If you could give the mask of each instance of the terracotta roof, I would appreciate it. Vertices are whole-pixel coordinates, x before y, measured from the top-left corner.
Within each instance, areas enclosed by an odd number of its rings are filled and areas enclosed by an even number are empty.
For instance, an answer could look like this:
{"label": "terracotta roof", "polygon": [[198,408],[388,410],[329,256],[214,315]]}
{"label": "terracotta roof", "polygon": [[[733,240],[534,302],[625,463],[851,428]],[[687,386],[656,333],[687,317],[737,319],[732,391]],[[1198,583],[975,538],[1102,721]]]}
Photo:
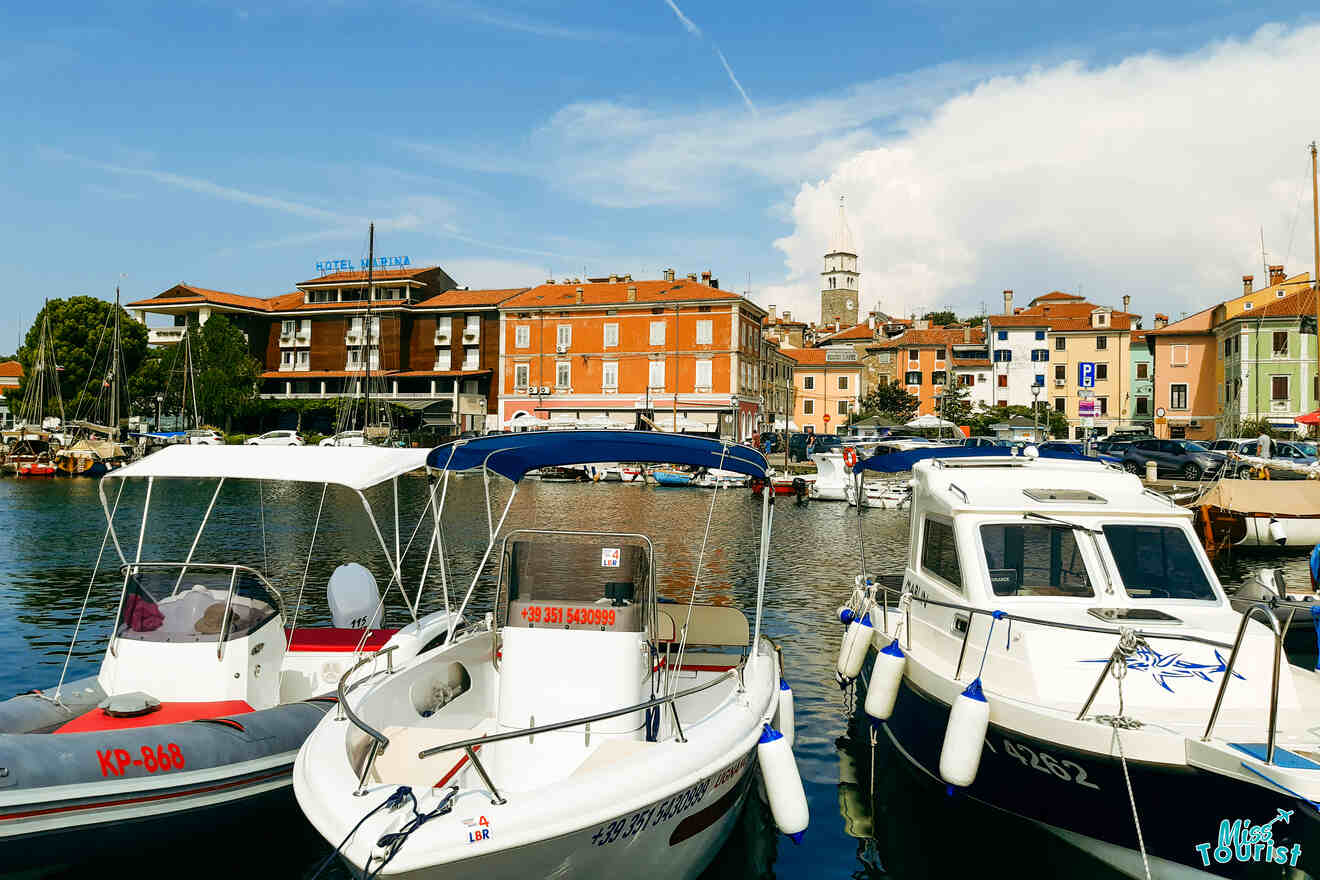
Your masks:
{"label": "terracotta roof", "polygon": [[971,329],[970,338],[965,341],[963,328],[951,329],[936,328],[938,329],[908,330],[901,335],[885,341],[881,348],[899,348],[915,346],[943,346],[984,344],[984,331],[979,328]]}
{"label": "terracotta roof", "polygon": [[1084,297],[1073,294],[1069,294],[1059,291],[1053,291],[1053,292],[1037,297],[1030,301],[1033,307],[1037,302],[1047,301],[1054,302],[1069,302],[1084,301]]}
{"label": "terracotta roof", "polygon": [[1301,292],[1293,294],[1278,300],[1260,309],[1238,315],[1237,318],[1266,317],[1296,317],[1304,314],[1311,315],[1316,314],[1316,295],[1314,287]]}
{"label": "terracotta roof", "polygon": [[561,308],[579,305],[576,300],[576,291],[579,287],[584,291],[581,306],[628,305],[628,287],[636,287],[636,303],[656,303],[698,300],[714,300],[735,301],[741,298],[737,294],[685,279],[673,281],[640,281],[611,283],[545,284],[530,289],[505,301],[502,305],[507,309]]}
{"label": "terracotta roof", "polygon": [[154,306],[184,304],[195,302],[205,302],[263,311],[269,310],[271,300],[247,296],[180,283],[154,297],[126,304],[126,308],[147,308]]}
{"label": "terracotta roof", "polygon": [[993,363],[988,359],[964,358],[955,357],[953,359],[953,366],[956,368],[989,368]]}
{"label": "terracotta roof", "polygon": [[1096,332],[1129,331],[1132,327],[1132,314],[1115,311],[1110,313],[1110,323],[1106,326],[1093,326],[1088,312],[1087,317],[1067,318],[1050,317],[1047,322],[1052,332],[1060,333],[1077,332]]}
{"label": "terracotta roof", "polygon": [[476,290],[449,290],[416,303],[416,307],[423,308],[477,306],[493,306],[498,305],[514,296],[526,292],[530,288],[521,288]]}
{"label": "terracotta roof", "polygon": [[1218,306],[1212,306],[1162,328],[1148,330],[1143,332],[1150,335],[1206,334],[1211,333],[1214,326],[1213,315]]}
{"label": "terracotta roof", "polygon": [[0,378],[21,378],[23,375],[23,368],[21,362],[14,360],[0,362]]}
{"label": "terracotta roof", "polygon": [[[269,301],[279,305],[272,305],[268,310],[272,312],[281,314],[304,311],[335,310],[365,310],[368,304],[365,300],[319,303],[303,303],[303,295],[300,291],[295,293],[282,295]],[[410,304],[405,300],[376,300],[371,303],[372,309],[385,308],[395,308]]]}
{"label": "terracotta roof", "polygon": [[390,374],[390,379],[405,378],[432,377],[456,377],[479,376],[489,374],[493,371],[488,368],[475,370],[458,370],[436,371],[418,370],[395,372]]}
{"label": "terracotta roof", "polygon": [[820,348],[808,348],[806,349],[784,349],[783,353],[800,365],[811,366],[826,366],[840,368],[860,369],[864,366],[861,361],[827,361],[827,350]]}
{"label": "terracotta roof", "polygon": [[[355,377],[364,375],[363,370],[295,371],[277,371],[266,371],[260,374],[260,379],[293,379],[293,380]],[[384,370],[372,370],[372,377],[393,376],[397,375],[396,371]]]}
{"label": "terracotta roof", "polygon": [[[372,281],[407,280],[440,268],[438,265],[393,269],[375,269],[372,273]],[[336,272],[297,283],[299,287],[305,286],[340,282],[359,281],[365,282],[367,278],[366,270]]]}
{"label": "terracotta roof", "polygon": [[861,323],[821,338],[818,343],[855,340],[862,341],[868,341],[874,338],[874,332],[868,323]]}
{"label": "terracotta roof", "polygon": [[989,315],[987,319],[991,326],[1047,327],[1051,320],[1043,315],[1013,314],[1015,315]]}

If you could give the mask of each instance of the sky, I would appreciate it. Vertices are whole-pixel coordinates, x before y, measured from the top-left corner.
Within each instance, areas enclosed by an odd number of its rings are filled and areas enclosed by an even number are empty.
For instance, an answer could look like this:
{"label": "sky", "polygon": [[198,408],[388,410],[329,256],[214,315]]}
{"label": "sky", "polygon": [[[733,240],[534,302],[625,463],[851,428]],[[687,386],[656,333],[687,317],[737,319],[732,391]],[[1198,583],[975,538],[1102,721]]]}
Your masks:
{"label": "sky", "polygon": [[115,1],[7,8],[0,31],[0,228],[10,269],[0,292],[0,353],[9,353],[44,299],[80,294],[143,299],[182,281],[261,297],[283,293],[316,274],[316,261],[366,257],[368,222],[376,222],[376,254],[442,265],[464,286],[509,287],[568,277],[712,270],[723,286],[812,319],[818,315],[821,260],[843,195],[862,267],[860,305],[899,314],[946,307],[965,315],[1001,303],[1001,290],[1015,289],[1018,303],[1058,288],[1116,307],[1127,293],[1135,313],[1180,316],[1233,295],[1268,261],[1300,272],[1312,266],[1309,142],[1320,136],[1313,87],[1320,79],[1320,18],[1290,2],[947,2],[804,4],[764,0],[498,1],[268,0],[264,3]]}

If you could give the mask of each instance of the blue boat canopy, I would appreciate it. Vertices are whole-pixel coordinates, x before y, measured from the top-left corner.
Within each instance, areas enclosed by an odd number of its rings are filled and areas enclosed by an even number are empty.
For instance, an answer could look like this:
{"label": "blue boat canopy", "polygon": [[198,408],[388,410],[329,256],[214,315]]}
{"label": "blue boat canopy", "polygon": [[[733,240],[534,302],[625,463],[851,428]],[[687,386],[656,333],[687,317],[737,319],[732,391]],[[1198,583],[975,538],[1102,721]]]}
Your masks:
{"label": "blue boat canopy", "polygon": [[666,463],[727,470],[764,479],[768,467],[765,457],[759,452],[747,446],[688,435],[644,431],[602,430],[550,431],[492,435],[438,446],[430,452],[426,463],[433,468],[458,471],[478,468],[485,464],[493,471],[515,482],[520,481],[528,471],[544,467],[610,462]]}
{"label": "blue boat canopy", "polygon": [[[1010,451],[1000,447],[988,447],[984,446],[968,447],[953,446],[945,447],[933,447],[881,454],[858,460],[853,469],[855,473],[870,471],[893,473],[911,470],[914,464],[924,459],[937,458],[1012,457]],[[1038,449],[1039,458],[1100,462],[1105,460],[1086,456],[1057,447]]]}

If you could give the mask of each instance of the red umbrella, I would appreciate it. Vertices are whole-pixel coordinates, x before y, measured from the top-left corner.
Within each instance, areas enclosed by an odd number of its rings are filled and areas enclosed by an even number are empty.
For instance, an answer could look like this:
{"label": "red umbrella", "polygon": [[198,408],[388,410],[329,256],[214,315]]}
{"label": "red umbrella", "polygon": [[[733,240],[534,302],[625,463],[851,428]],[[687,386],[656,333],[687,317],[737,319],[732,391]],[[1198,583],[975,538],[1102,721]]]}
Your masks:
{"label": "red umbrella", "polygon": [[1295,418],[1296,423],[1310,426],[1320,424],[1320,410],[1319,410]]}

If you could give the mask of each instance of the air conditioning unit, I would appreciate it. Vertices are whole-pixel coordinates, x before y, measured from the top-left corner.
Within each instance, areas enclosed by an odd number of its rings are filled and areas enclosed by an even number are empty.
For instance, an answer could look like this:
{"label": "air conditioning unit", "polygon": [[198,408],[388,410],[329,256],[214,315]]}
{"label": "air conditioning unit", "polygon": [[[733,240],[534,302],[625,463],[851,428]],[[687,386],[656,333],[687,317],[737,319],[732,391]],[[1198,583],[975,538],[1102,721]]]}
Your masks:
{"label": "air conditioning unit", "polygon": [[1189,423],[1191,428],[1197,428],[1201,427],[1201,421],[1193,418]]}
{"label": "air conditioning unit", "polygon": [[566,354],[570,347],[566,344],[557,344],[556,349],[557,354]]}

